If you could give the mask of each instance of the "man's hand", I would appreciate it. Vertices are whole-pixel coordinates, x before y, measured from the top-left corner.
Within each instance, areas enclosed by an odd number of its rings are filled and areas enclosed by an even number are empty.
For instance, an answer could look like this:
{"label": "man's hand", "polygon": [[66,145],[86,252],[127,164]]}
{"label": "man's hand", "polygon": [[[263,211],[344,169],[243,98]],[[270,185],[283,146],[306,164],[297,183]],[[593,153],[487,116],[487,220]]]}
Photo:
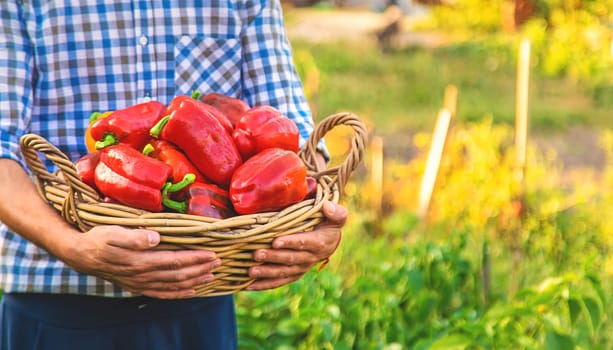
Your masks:
{"label": "man's hand", "polygon": [[77,271],[88,274],[97,276],[112,282],[131,292],[152,297],[170,299],[189,297],[195,295],[195,286],[214,280],[211,270],[220,265],[220,261],[213,252],[196,250],[168,251],[157,251],[151,250],[160,243],[160,237],[157,232],[139,229],[128,229],[116,226],[96,226],[87,233],[75,235],[74,248],[71,253],[63,257],[66,262]]}
{"label": "man's hand", "polygon": [[248,274],[257,280],[246,289],[251,290],[262,290],[275,288],[290,283],[299,279],[317,263],[326,259],[333,254],[340,242],[341,236],[341,230],[345,223],[347,216],[347,209],[343,206],[330,202],[326,202],[323,207],[323,212],[327,219],[316,227],[313,231],[288,235],[276,238],[272,244],[272,249],[262,249],[254,251],[254,261],[263,262],[262,265],[251,267]]}

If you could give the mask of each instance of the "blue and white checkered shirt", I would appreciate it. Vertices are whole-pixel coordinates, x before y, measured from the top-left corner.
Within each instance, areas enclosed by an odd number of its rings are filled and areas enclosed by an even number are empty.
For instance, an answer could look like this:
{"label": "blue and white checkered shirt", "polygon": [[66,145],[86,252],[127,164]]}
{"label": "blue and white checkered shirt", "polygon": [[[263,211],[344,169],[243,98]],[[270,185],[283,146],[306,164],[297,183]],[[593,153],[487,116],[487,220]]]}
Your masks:
{"label": "blue and white checkered shirt", "polygon": [[[47,139],[74,160],[87,153],[83,137],[91,112],[113,110],[151,99],[166,103],[178,94],[190,94],[195,88],[204,93],[213,91],[241,98],[252,106],[265,104],[278,108],[298,124],[303,140],[312,132],[312,117],[292,61],[291,49],[284,32],[282,11],[278,1],[234,0],[220,1],[175,0],[171,1],[127,0],[62,0],[37,2],[20,0],[2,0],[0,5],[0,156],[20,161],[19,138],[26,133],[36,133]],[[47,253],[0,225],[0,289],[11,292],[73,293],[119,297],[132,295],[106,281],[77,273]]]}

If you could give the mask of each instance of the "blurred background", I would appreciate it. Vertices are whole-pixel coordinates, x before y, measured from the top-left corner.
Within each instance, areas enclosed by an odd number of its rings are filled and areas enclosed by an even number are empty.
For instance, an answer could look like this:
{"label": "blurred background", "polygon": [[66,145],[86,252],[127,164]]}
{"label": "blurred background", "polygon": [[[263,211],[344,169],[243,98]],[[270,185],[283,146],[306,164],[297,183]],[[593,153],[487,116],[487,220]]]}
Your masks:
{"label": "blurred background", "polygon": [[[325,269],[310,271],[302,280],[274,291],[237,294],[240,348],[244,349],[613,349],[613,101],[613,0],[397,0],[338,0],[334,1],[288,0],[283,2],[287,31],[316,122],[341,111],[354,113],[366,123],[370,133],[363,160],[350,179],[341,202],[351,210],[341,246]],[[342,163],[350,149],[352,129],[339,128],[325,136],[334,165]]]}

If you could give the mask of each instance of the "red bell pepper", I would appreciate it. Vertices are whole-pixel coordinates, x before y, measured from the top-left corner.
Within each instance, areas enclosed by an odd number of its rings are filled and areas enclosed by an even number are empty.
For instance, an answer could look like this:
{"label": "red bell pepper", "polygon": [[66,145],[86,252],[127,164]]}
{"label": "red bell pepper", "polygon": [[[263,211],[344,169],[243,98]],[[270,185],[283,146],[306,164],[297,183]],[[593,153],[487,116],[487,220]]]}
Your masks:
{"label": "red bell pepper", "polygon": [[95,170],[99,162],[100,158],[100,151],[94,151],[83,156],[75,163],[75,167],[77,174],[81,177],[82,182],[94,189],[97,189],[95,183]]}
{"label": "red bell pepper", "polygon": [[204,177],[181,150],[174,145],[166,141],[152,139],[143,149],[143,154],[154,158],[160,160],[168,165],[172,168],[172,173],[171,178],[175,181],[179,181],[184,178],[186,174],[195,174],[195,182],[207,182]]}
{"label": "red bell pepper", "polygon": [[[162,198],[162,191],[170,180],[172,172],[171,167],[159,160],[147,156],[125,144],[118,144],[106,147],[100,152],[100,160],[95,171],[95,183],[100,192],[111,199],[125,205],[154,212],[163,211]],[[171,184],[175,187],[166,190],[177,191],[193,182],[194,176],[192,175],[175,184]]]}
{"label": "red bell pepper", "polygon": [[299,148],[299,131],[295,123],[286,117],[278,110],[269,106],[257,106],[244,113],[236,125],[233,137],[238,148],[244,160],[265,149],[275,147],[297,152]]}
{"label": "red bell pepper", "polygon": [[160,102],[156,101],[150,101],[114,111],[106,117],[95,121],[91,126],[91,136],[97,141],[95,145],[96,149],[101,149],[105,147],[119,143],[124,143],[140,151],[150,140],[149,130],[165,115],[166,106]]}
{"label": "red bell pepper", "polygon": [[233,173],[243,163],[240,154],[231,136],[212,114],[190,102],[184,101],[173,107],[170,115],[163,118],[151,129],[151,135],[162,140],[166,140],[181,149],[196,168],[207,178],[221,187],[227,188]]}
{"label": "red bell pepper", "polygon": [[200,101],[196,101],[198,106],[206,110],[210,113],[219,121],[226,131],[230,134],[234,131],[234,126],[226,116],[222,112],[215,108],[211,106]]}
{"label": "red bell pepper", "polygon": [[97,141],[96,141],[91,134],[91,129],[94,123],[99,119],[105,118],[113,112],[108,111],[103,113],[95,112],[90,115],[88,127],[85,133],[85,142],[88,152],[94,152],[98,150],[95,145]]}
{"label": "red bell pepper", "polygon": [[268,148],[250,158],[241,166],[236,171],[232,178],[229,190],[230,198],[236,212],[240,214],[250,214],[269,211],[276,211],[303,200],[307,194],[308,188],[305,165],[295,152],[276,148]]}
{"label": "red bell pepper", "polygon": [[213,184],[198,182],[194,182],[185,189],[185,198],[181,201],[177,201],[170,198],[168,194],[163,191],[163,204],[168,208],[183,213],[208,217],[223,219],[236,215],[233,209],[229,196],[228,191]]}
{"label": "red bell pepper", "polygon": [[249,105],[240,99],[224,95],[219,93],[213,92],[200,97],[200,100],[207,104],[212,106],[222,112],[228,119],[232,124],[234,128],[238,122],[243,114],[245,112],[250,109]]}
{"label": "red bell pepper", "polygon": [[230,121],[222,112],[211,106],[202,102],[198,98],[200,94],[196,89],[191,96],[187,95],[179,95],[172,99],[167,108],[166,115],[170,114],[184,102],[189,103],[193,103],[197,107],[203,109],[214,116],[224,128],[231,134],[233,131],[234,127]]}

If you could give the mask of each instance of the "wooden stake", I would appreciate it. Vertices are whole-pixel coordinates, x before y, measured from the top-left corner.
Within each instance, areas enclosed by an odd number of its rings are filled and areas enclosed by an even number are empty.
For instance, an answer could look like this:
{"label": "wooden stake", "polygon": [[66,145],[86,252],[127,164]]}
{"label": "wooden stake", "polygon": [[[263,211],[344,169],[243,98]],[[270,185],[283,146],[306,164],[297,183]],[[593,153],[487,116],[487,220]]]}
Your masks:
{"label": "wooden stake", "polygon": [[423,220],[427,215],[439,167],[451,120],[452,114],[447,108],[444,108],[439,112],[433,135],[433,138],[428,155],[425,169],[420,189],[419,195],[418,214],[419,218]]}
{"label": "wooden stake", "polygon": [[526,158],[527,133],[528,119],[529,77],[530,67],[530,41],[527,39],[523,39],[520,45],[520,49],[517,68],[516,95],[516,103],[515,138],[517,175],[523,189],[523,181]]}
{"label": "wooden stake", "polygon": [[482,299],[483,303],[487,305],[489,302],[489,297],[491,294],[491,255],[489,245],[486,239],[483,243],[482,248]]}
{"label": "wooden stake", "polygon": [[514,201],[517,201],[521,209],[516,219],[516,223],[512,225],[510,241],[513,259],[509,290],[509,294],[514,294],[518,289],[517,279],[522,258],[522,252],[519,240],[523,226],[523,211],[525,207],[525,175],[528,123],[529,74],[530,72],[530,41],[527,39],[523,39],[520,44],[517,67],[516,96],[515,144],[516,153],[515,176],[518,186],[518,191],[515,195]]}
{"label": "wooden stake", "polygon": [[371,177],[373,193],[373,207],[377,215],[378,220],[382,215],[382,207],[383,185],[383,141],[381,137],[375,136],[371,142],[371,152],[372,156],[371,161]]}
{"label": "wooden stake", "polygon": [[458,94],[457,87],[454,85],[448,85],[445,90],[444,104],[444,108],[448,109],[450,112],[452,117],[456,117],[457,107]]}

